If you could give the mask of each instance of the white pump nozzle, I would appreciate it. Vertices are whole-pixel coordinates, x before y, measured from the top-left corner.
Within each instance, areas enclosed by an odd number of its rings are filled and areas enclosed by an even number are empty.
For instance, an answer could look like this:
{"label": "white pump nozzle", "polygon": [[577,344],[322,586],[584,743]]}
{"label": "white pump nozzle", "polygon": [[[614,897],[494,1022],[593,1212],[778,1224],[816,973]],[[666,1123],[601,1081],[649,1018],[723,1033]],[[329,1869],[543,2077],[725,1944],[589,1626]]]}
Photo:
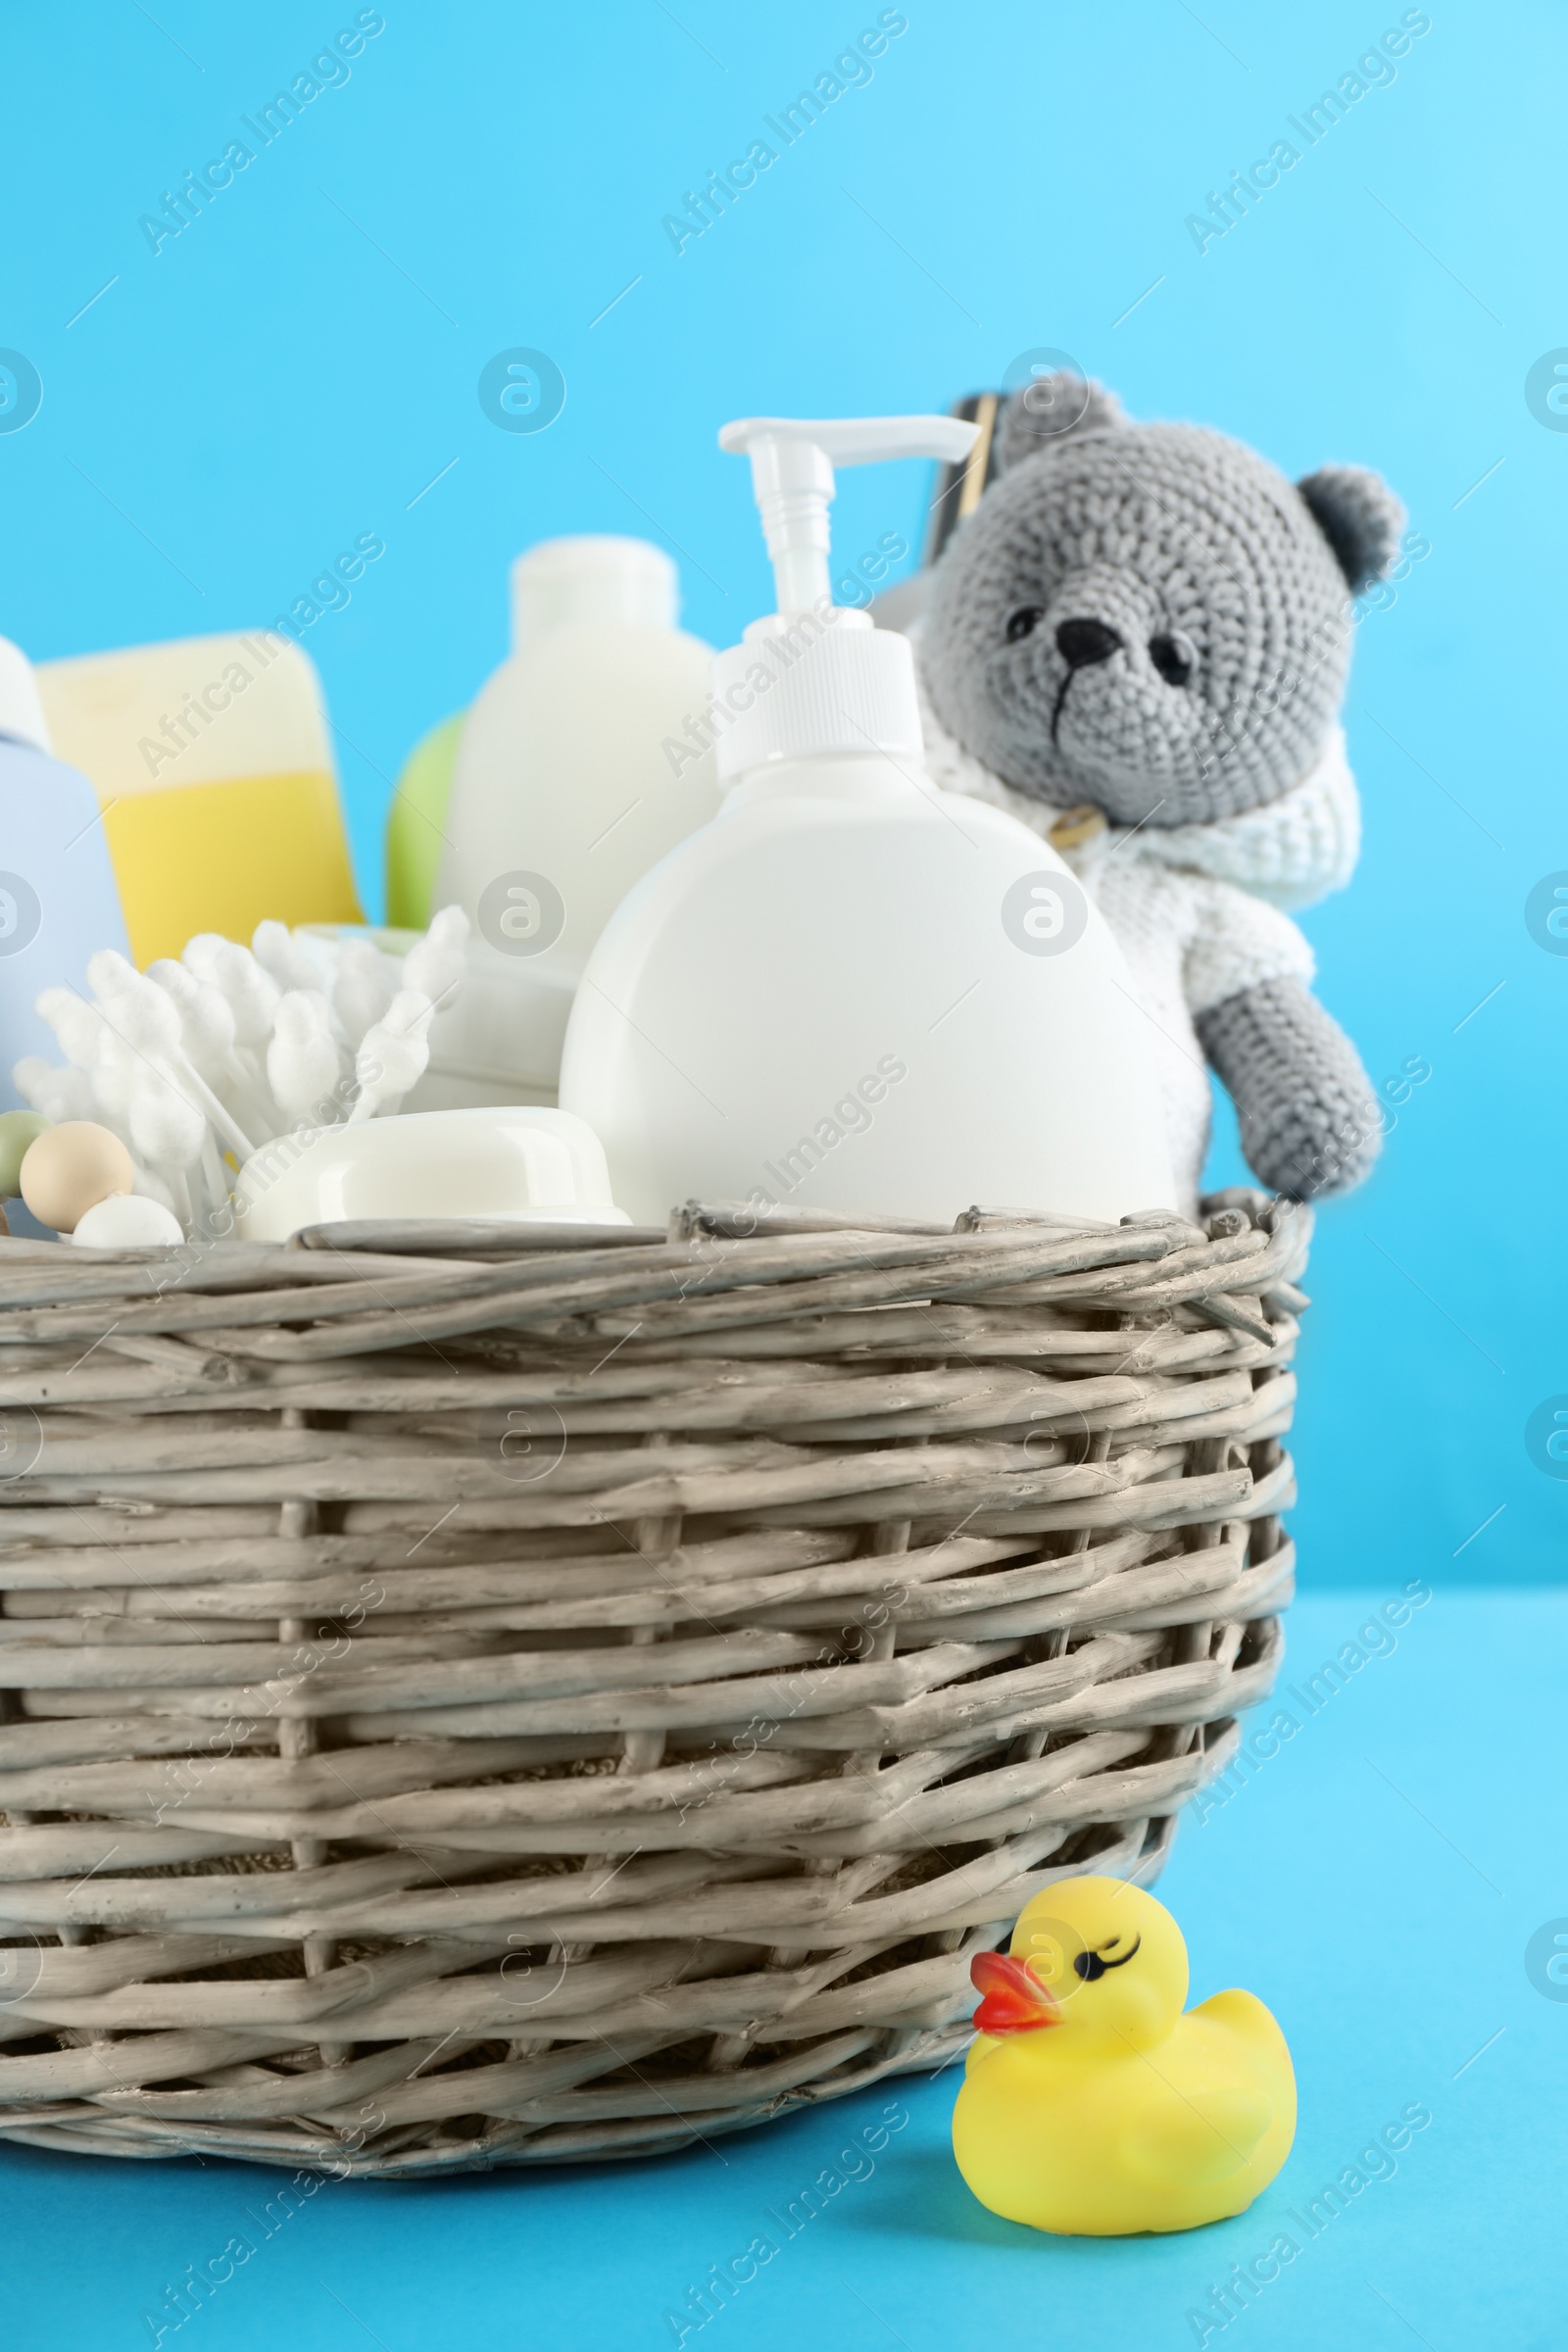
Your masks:
{"label": "white pump nozzle", "polygon": [[910,642],[898,632],[876,629],[863,610],[834,608],[830,588],[828,509],[835,492],[834,466],[921,455],[956,462],[968,454],[979,428],[958,418],[916,416],[820,420],[759,417],[732,421],[718,432],[722,450],[751,456],[754,490],[776,578],[777,612],[749,625],[743,643],[715,657],[711,712],[719,778],[724,783],[774,763],[867,755],[919,759],[923,748]]}
{"label": "white pump nozzle", "polygon": [[726,452],[751,456],[754,490],[775,577],[777,610],[782,613],[812,612],[831,606],[828,508],[835,494],[834,466],[902,458],[930,457],[952,464],[967,456],[978,434],[979,426],[955,417],[913,416],[817,420],[757,417],[734,420],[719,429],[718,444]]}

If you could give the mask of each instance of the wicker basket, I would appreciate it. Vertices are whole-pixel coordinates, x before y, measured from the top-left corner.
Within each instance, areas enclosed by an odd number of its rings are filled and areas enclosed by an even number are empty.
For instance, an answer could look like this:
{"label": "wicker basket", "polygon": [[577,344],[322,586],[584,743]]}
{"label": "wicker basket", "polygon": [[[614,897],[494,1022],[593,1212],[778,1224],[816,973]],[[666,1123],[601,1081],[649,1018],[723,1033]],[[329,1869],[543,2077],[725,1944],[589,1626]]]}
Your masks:
{"label": "wicker basket", "polygon": [[211,2154],[381,2178],[668,2150],[956,2053],[969,2032],[969,1963],[1052,1879],[1090,1868],[1152,1878],[1183,1801],[1227,1765],[1240,1710],[1270,1688],[1293,1555],[1279,1532],[1307,1211],[1236,1194],[1192,1224],[1161,1214],[1096,1230],[970,1211],[954,1231],[688,1208],[665,1234],[438,1225],[318,1228],[287,1247],[116,1252],[0,1242],[0,2133],[39,2146],[119,2155]]}

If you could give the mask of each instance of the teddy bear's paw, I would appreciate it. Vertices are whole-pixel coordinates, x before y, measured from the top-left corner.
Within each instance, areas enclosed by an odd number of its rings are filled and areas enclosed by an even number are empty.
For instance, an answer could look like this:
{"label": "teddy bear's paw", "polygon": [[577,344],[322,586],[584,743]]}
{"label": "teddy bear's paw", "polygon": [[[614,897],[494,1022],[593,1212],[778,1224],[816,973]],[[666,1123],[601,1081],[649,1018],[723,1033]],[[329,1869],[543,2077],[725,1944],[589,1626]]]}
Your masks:
{"label": "teddy bear's paw", "polygon": [[1235,1101],[1247,1161],[1261,1182],[1293,1200],[1308,1200],[1351,1190],[1367,1176],[1380,1149],[1384,1121],[1353,1045],[1300,981],[1285,975],[1265,979],[1199,1014],[1195,1024],[1205,1054]]}
{"label": "teddy bear's paw", "polygon": [[1381,1143],[1374,1107],[1305,1103],[1278,1131],[1249,1140],[1244,1122],[1243,1143],[1250,1167],[1275,1192],[1291,1200],[1307,1202],[1350,1191],[1366,1179],[1378,1155]]}

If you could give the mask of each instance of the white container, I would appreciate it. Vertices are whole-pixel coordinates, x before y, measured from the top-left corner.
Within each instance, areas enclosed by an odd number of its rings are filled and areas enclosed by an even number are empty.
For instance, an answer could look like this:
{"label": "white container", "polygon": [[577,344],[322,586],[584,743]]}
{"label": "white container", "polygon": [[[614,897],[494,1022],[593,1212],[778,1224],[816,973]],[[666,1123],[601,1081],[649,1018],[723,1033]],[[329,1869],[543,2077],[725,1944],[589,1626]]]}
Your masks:
{"label": "white container", "polygon": [[432,1066],[420,1097],[486,1102],[519,1092],[534,1101],[553,1098],[567,1008],[589,954],[613,907],[643,873],[717,809],[714,757],[701,717],[709,698],[711,649],[675,627],[677,581],[674,564],[658,548],[633,538],[580,537],[543,543],[513,565],[514,652],[483,687],[465,723],[457,758],[433,905],[462,904],[475,927],[470,979],[432,1049]]}
{"label": "white container", "polygon": [[551,1108],[500,1107],[390,1116],[281,1137],[255,1152],[241,1171],[235,1188],[236,1235],[248,1241],[283,1241],[310,1224],[359,1219],[470,1217],[516,1222],[625,1224],[628,1217],[613,1204],[604,1152],[592,1130],[576,1117]]}
{"label": "white container", "polygon": [[22,649],[0,637],[0,1110],[17,1107],[21,1101],[12,1074],[18,1060],[36,1055],[52,1062],[57,1049],[53,1031],[35,1009],[35,999],[47,988],[66,987],[90,996],[86,975],[89,957],[103,947],[128,951],[125,925],[93,786],[75,767],[55,757],[34,672]]}
{"label": "white container", "polygon": [[884,455],[962,455],[975,428],[956,419],[920,418],[804,424],[762,418],[724,428],[722,446],[750,450],[782,608],[715,662],[714,688],[734,719],[719,741],[719,775],[730,785],[721,814],[644,877],[605,928],[572,1009],[562,1067],[561,1101],[603,1138],[615,1196],[639,1222],[657,1222],[686,1197],[950,1220],[971,1202],[1104,1220],[1176,1204],[1146,1021],[1118,947],[1059,858],[1005,812],[936,791],[925,774],[908,641],[829,604],[826,516],[832,465]]}
{"label": "white container", "polygon": [[575,976],[558,969],[496,969],[501,960],[483,942],[470,937],[466,945],[467,974],[452,1005],[436,1015],[430,1029],[428,1065],[407,1100],[412,1110],[429,1110],[509,1103],[554,1106],[557,1101],[561,1054],[576,984]]}
{"label": "white container", "polygon": [[[452,1003],[436,1013],[429,1030],[428,1066],[404,1100],[407,1111],[420,1112],[510,1104],[555,1107],[562,1049],[575,984],[566,974],[525,964],[497,970],[499,960],[470,935],[466,945],[467,971]],[[388,956],[404,957],[424,934],[414,929],[356,925],[300,925],[305,937],[367,939]]]}

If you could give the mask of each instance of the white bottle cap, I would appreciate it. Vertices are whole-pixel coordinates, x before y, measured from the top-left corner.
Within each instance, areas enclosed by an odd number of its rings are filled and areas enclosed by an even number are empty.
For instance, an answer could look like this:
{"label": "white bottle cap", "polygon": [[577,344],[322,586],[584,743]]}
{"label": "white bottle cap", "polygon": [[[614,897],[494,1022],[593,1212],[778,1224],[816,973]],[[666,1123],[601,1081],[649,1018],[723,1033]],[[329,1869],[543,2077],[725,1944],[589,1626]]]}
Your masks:
{"label": "white bottle cap", "polygon": [[557,625],[584,622],[673,628],[678,611],[678,575],[672,560],[653,544],[625,536],[580,535],[543,542],[516,559],[511,568],[514,651],[519,653]]}
{"label": "white bottle cap", "polygon": [[17,645],[0,636],[0,737],[25,743],[48,755],[51,751],[50,737],[31,663]]}
{"label": "white bottle cap", "polygon": [[835,493],[834,466],[923,455],[954,463],[967,455],[979,428],[959,418],[920,416],[821,420],[756,417],[727,423],[718,434],[721,449],[751,457],[754,489],[774,572],[778,612],[747,628],[742,644],[716,656],[713,672],[716,765],[722,783],[769,761],[862,753],[920,758],[922,746],[911,647],[901,634],[876,629],[865,612],[833,607],[830,588],[828,508]]}

